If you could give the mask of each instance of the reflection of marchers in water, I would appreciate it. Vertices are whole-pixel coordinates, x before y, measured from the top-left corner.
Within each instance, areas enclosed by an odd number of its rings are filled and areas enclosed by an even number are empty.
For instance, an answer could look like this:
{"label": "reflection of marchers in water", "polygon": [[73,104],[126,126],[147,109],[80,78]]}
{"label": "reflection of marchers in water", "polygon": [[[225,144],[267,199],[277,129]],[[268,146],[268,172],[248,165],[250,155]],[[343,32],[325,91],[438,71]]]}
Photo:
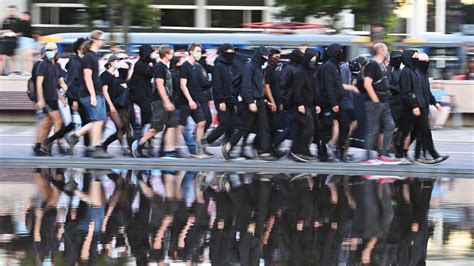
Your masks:
{"label": "reflection of marchers in water", "polygon": [[187,264],[211,261],[213,265],[228,265],[236,262],[242,265],[259,265],[262,258],[268,266],[283,263],[291,265],[336,265],[340,264],[359,265],[417,265],[426,261],[427,243],[430,232],[427,217],[433,184],[433,179],[426,179],[367,176],[359,177],[329,175],[246,173],[175,171],[91,171],[54,169],[35,170],[34,179],[40,193],[27,213],[27,221],[39,263],[54,261],[62,251],[68,264],[82,263],[94,265],[103,259],[109,263],[119,263],[128,256],[135,257],[137,265],[185,260]]}

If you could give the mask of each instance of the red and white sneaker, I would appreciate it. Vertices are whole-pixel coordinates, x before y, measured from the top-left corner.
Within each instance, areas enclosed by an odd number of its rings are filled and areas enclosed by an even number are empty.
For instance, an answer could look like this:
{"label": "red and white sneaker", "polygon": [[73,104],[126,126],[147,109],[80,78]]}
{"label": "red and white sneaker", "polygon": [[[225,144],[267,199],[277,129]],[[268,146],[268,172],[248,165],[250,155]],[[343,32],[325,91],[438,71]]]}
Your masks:
{"label": "red and white sneaker", "polygon": [[401,163],[399,160],[393,159],[387,156],[378,156],[377,159],[379,161],[383,164],[390,165],[397,165]]}
{"label": "red and white sneaker", "polygon": [[382,165],[383,163],[377,159],[371,159],[373,160],[368,160],[362,161],[362,164],[365,165]]}

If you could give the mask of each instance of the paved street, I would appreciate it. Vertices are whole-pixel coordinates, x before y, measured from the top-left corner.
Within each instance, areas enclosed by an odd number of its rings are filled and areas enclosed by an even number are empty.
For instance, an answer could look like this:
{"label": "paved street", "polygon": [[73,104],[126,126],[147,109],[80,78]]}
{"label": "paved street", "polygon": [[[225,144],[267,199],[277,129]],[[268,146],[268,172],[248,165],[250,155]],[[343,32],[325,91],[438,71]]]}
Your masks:
{"label": "paved street", "polygon": [[[225,170],[287,172],[310,172],[348,174],[373,174],[413,176],[442,176],[451,177],[455,176],[474,177],[474,132],[474,128],[448,129],[433,132],[436,146],[440,153],[451,155],[450,159],[438,166],[422,166],[418,165],[404,166],[390,166],[386,165],[378,166],[365,166],[358,163],[297,163],[285,158],[277,162],[264,162],[256,160],[248,161],[225,162],[220,155],[220,147],[209,147],[210,152],[215,154],[214,158],[205,160],[191,159],[168,160],[155,158],[149,159],[137,159],[120,156],[120,151],[118,145],[110,146],[110,153],[117,157],[112,160],[100,160],[85,158],[81,158],[77,155],[72,157],[68,156],[64,157],[57,156],[47,158],[33,157],[32,152],[32,145],[34,141],[35,130],[33,124],[4,123],[0,125],[0,155],[3,166],[33,167],[48,166],[110,168],[114,167],[118,168],[122,167],[139,169],[160,168],[171,168],[205,170]],[[359,149],[351,149],[350,153],[354,154],[357,159],[363,159],[364,151]],[[76,154],[82,154],[83,147],[80,143],[76,148]]]}

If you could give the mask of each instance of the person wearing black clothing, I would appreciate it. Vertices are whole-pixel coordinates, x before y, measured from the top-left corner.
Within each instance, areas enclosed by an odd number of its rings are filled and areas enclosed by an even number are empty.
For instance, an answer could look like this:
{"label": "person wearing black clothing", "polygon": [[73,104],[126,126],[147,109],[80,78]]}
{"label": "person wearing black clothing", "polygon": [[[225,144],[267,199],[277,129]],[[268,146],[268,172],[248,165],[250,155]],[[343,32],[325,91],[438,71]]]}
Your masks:
{"label": "person wearing black clothing", "polygon": [[143,153],[142,149],[144,144],[149,140],[155,136],[166,127],[166,130],[164,136],[164,146],[161,154],[168,157],[176,157],[175,142],[175,129],[178,125],[179,122],[175,110],[175,106],[173,102],[173,91],[172,76],[168,66],[174,55],[174,51],[172,47],[167,45],[162,45],[159,50],[160,62],[155,65],[153,71],[153,75],[156,88],[153,90],[152,97],[152,118],[150,130],[139,140],[135,140],[132,144],[132,154],[135,158],[142,157],[146,157]]}
{"label": "person wearing black clothing", "polygon": [[106,108],[108,115],[113,122],[116,128],[116,133],[111,136],[112,138],[109,137],[103,144],[102,142],[101,148],[107,150],[108,145],[114,141],[118,139],[122,147],[122,151],[126,152],[123,141],[123,137],[125,132],[125,126],[129,126],[123,124],[121,117],[125,116],[128,110],[122,106],[116,106],[117,99],[122,91],[127,88],[122,87],[121,80],[115,76],[115,72],[119,70],[123,64],[120,58],[112,54],[108,59],[108,61],[105,66],[106,70],[100,76],[102,83],[102,91],[107,104]]}
{"label": "person wearing black clothing", "polygon": [[31,14],[27,11],[22,13],[18,31],[21,34],[19,44],[19,48],[21,51],[23,59],[23,71],[29,74],[32,70],[33,62],[33,52],[35,44],[35,40],[33,37],[33,30],[31,24]]}
{"label": "person wearing black clothing", "polygon": [[88,119],[89,123],[73,134],[65,138],[69,144],[71,151],[78,142],[80,137],[90,132],[91,138],[91,144],[94,148],[90,155],[96,158],[111,158],[103,149],[100,148],[103,126],[106,116],[106,106],[102,91],[102,83],[99,77],[99,69],[98,62],[99,58],[96,52],[104,45],[105,41],[103,32],[96,30],[91,32],[90,38],[84,46],[84,56],[82,60],[82,72],[85,85],[87,92],[87,96],[78,99],[85,108],[88,115]]}
{"label": "person wearing black clothing", "polygon": [[307,162],[313,159],[310,152],[309,147],[314,132],[313,115],[313,108],[315,108],[315,99],[316,95],[315,90],[315,83],[313,69],[317,59],[317,51],[313,49],[307,49],[304,54],[302,61],[295,74],[291,89],[292,102],[296,113],[295,126],[295,136],[292,145],[290,154],[296,161],[303,162]]}
{"label": "person wearing black clothing", "polygon": [[[395,126],[388,101],[390,94],[387,78],[387,72],[384,61],[388,55],[388,49],[386,45],[382,43],[376,43],[374,47],[375,56],[365,67],[364,87],[368,97],[365,102],[366,113],[368,122],[366,132],[366,150],[367,156],[365,164],[399,164],[399,160],[394,160],[388,157],[388,148],[391,143]],[[376,161],[371,160],[370,152],[375,148],[381,129],[383,133],[383,145],[379,151],[379,154]]]}
{"label": "person wearing black clothing", "polygon": [[136,140],[141,137],[141,131],[144,125],[150,123],[152,115],[151,104],[153,87],[151,81],[153,77],[153,65],[158,57],[158,53],[149,45],[142,45],[139,49],[139,60],[134,65],[133,73],[130,82],[130,98],[132,102],[140,107],[141,117],[141,121],[139,125],[136,121],[137,119],[132,108],[130,117],[130,121],[134,128],[134,139]]}
{"label": "person wearing black clothing", "polygon": [[[45,116],[45,121],[39,125],[38,132],[38,136],[37,140],[45,140],[51,128],[53,122],[55,131],[58,132],[62,126],[62,119],[59,110],[58,99],[59,101],[58,90],[59,86],[67,90],[67,86],[64,80],[63,72],[60,66],[57,62],[57,55],[58,51],[56,43],[47,43],[44,49],[45,51],[45,57],[38,67],[36,81],[36,85],[37,101],[36,105],[40,112],[43,112]],[[47,154],[36,153],[36,155],[51,155],[49,148],[44,146],[42,148]],[[36,143],[35,152],[41,145],[40,143]],[[60,145],[59,140],[57,145]]]}
{"label": "person wearing black clothing", "polygon": [[243,70],[242,79],[241,97],[243,98],[242,107],[245,112],[244,125],[235,133],[234,133],[229,142],[222,146],[222,154],[225,160],[231,160],[230,153],[244,135],[248,135],[256,126],[257,128],[258,147],[260,152],[260,158],[264,160],[275,160],[271,153],[272,146],[272,142],[265,108],[263,84],[264,82],[262,67],[268,59],[269,51],[263,46],[261,46],[256,49],[250,62],[245,65]]}
{"label": "person wearing black clothing", "polygon": [[183,134],[184,128],[187,124],[187,119],[190,115],[192,117],[197,126],[195,136],[196,148],[196,152],[195,156],[199,158],[204,158],[208,157],[203,146],[202,140],[204,133],[206,122],[201,102],[206,102],[206,98],[203,92],[205,88],[209,88],[211,84],[206,80],[208,76],[204,77],[203,69],[198,62],[202,55],[201,53],[202,47],[198,44],[190,44],[188,50],[190,57],[180,68],[180,86],[182,94],[181,95],[182,100],[180,101],[181,105],[178,107],[180,124],[178,127],[178,133],[180,136]]}
{"label": "person wearing black clothing", "polygon": [[387,68],[388,76],[388,80],[390,92],[391,95],[389,99],[391,111],[396,127],[398,127],[400,112],[401,103],[400,92],[399,78],[401,70],[400,68],[401,64],[402,56],[402,51],[392,51],[390,55],[390,62]]}
{"label": "person wearing black clothing", "polygon": [[[65,77],[66,82],[68,85],[68,90],[66,91],[66,95],[71,113],[78,111],[83,125],[88,124],[87,117],[88,117],[84,106],[78,102],[79,98],[87,96],[87,91],[86,91],[81,68],[81,62],[83,55],[82,51],[85,40],[84,38],[78,38],[73,45],[73,50],[77,54],[70,58],[66,66],[67,73]],[[44,140],[41,146],[43,150],[50,151],[52,143],[57,139],[63,138],[68,133],[75,129],[76,125],[73,120],[71,123],[63,127],[57,132],[46,140]],[[88,147],[90,143],[89,138],[89,133],[84,136],[84,145]]]}
{"label": "person wearing black clothing", "polygon": [[[429,104],[436,106],[437,110],[441,110],[441,106],[437,102],[431,92],[428,76],[429,62],[429,58],[425,53],[420,53],[418,56],[418,66],[416,69],[416,74],[418,75],[423,96],[424,102],[421,107],[421,115],[416,119],[414,132],[411,134],[416,134],[417,145],[415,151],[415,160],[422,163],[426,163],[430,164],[439,163],[449,158],[449,155],[442,156],[436,151],[434,145],[429,122]],[[420,160],[420,156],[421,146],[429,152],[433,159],[428,161]]]}
{"label": "person wearing black clothing", "polygon": [[[15,51],[17,47],[18,39],[17,33],[19,32],[20,21],[16,14],[17,10],[17,6],[11,5],[7,9],[8,17],[4,19],[1,30],[0,31],[0,35],[3,35],[4,39],[0,45],[0,75],[7,75],[14,70],[15,62]],[[9,65],[9,72],[7,72],[6,67],[7,60],[10,60]]]}
{"label": "person wearing black clothing", "polygon": [[[346,121],[346,119],[340,119],[345,117],[343,113],[339,114],[343,97],[345,93],[344,88],[342,84],[339,64],[342,60],[343,55],[342,46],[338,44],[331,44],[326,50],[325,55],[326,61],[321,68],[319,75],[319,90],[322,116],[321,121],[323,123],[323,127],[327,128],[332,127],[332,119],[336,119],[339,121]],[[340,131],[337,145],[341,155],[344,154],[343,149],[348,135],[349,129],[348,123],[344,122]],[[326,135],[321,137],[322,139],[317,150],[322,149],[322,153],[318,151],[320,155],[319,161],[328,161],[329,157],[325,147],[330,137]],[[326,134],[332,134],[332,130],[325,129]]]}
{"label": "person wearing black clothing", "polygon": [[233,88],[232,83],[233,77],[232,64],[235,53],[234,48],[231,44],[225,43],[219,49],[219,56],[216,58],[212,75],[213,81],[212,91],[213,98],[219,121],[218,126],[207,135],[206,142],[210,144],[214,143],[220,137],[225,134],[229,135],[233,133],[234,119],[234,111],[235,107],[233,97]]}
{"label": "person wearing black clothing", "polygon": [[270,54],[269,61],[264,73],[265,77],[265,81],[264,90],[267,101],[267,112],[271,134],[274,140],[277,135],[279,126],[281,107],[280,77],[281,71],[281,67],[279,60],[281,56],[281,52],[279,50],[271,49]]}

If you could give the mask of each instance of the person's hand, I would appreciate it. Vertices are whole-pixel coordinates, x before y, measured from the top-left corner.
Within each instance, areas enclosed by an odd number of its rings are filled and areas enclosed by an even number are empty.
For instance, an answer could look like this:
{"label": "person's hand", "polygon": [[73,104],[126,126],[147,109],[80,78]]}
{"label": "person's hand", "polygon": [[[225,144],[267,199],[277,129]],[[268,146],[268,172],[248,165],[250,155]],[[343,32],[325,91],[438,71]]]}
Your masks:
{"label": "person's hand", "polygon": [[317,106],[316,105],[315,110],[317,114],[321,113],[321,109],[320,106]]}
{"label": "person's hand", "polygon": [[417,107],[413,109],[412,108],[412,112],[415,117],[417,117],[421,115],[421,112],[419,107]]}
{"label": "person's hand", "polygon": [[39,100],[41,101],[38,101],[36,105],[38,109],[42,110],[45,106],[45,101],[43,100]]}
{"label": "person's hand", "polygon": [[298,112],[304,115],[306,112],[305,107],[306,106],[302,105],[298,107]]}
{"label": "person's hand", "polygon": [[435,106],[437,110],[437,111],[441,111],[441,107],[442,108],[440,104],[438,103],[437,102]]}
{"label": "person's hand", "polygon": [[91,97],[91,104],[94,108],[95,107],[97,106],[97,98],[95,97]]}
{"label": "person's hand", "polygon": [[256,103],[252,103],[250,104],[249,105],[249,109],[250,111],[255,113],[256,111],[257,113],[257,107]]}
{"label": "person's hand", "polygon": [[115,107],[113,105],[110,109],[110,113],[116,113],[117,111]]}
{"label": "person's hand", "polygon": [[224,103],[220,103],[219,106],[219,110],[223,112],[226,112],[226,104]]}
{"label": "person's hand", "polygon": [[339,106],[337,105],[332,107],[332,111],[335,113],[338,113],[339,111]]}
{"label": "person's hand", "polygon": [[266,101],[267,106],[269,107],[272,113],[278,112],[277,111],[277,107],[275,103],[270,102]]}
{"label": "person's hand", "polygon": [[191,110],[196,110],[197,108],[197,104],[193,101],[189,101],[189,106]]}
{"label": "person's hand", "polygon": [[164,103],[164,107],[166,111],[171,112],[175,110],[175,106],[172,104],[174,103],[172,103],[168,101],[169,102]]}
{"label": "person's hand", "polygon": [[76,101],[75,100],[72,104],[72,109],[77,111],[79,108],[78,102]]}

